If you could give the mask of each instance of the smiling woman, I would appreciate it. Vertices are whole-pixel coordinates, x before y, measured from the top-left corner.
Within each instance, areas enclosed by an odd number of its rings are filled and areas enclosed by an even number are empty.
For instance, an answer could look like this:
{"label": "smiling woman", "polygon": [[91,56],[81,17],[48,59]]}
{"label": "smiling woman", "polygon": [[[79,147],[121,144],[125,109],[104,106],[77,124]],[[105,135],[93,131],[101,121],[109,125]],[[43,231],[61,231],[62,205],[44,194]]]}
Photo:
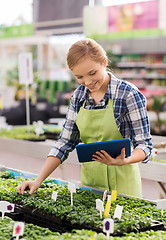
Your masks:
{"label": "smiling woman", "polygon": [[80,142],[87,143],[100,142],[128,138],[132,139],[133,149],[130,156],[125,156],[125,148],[121,148],[121,153],[116,157],[111,156],[105,150],[97,151],[93,156],[94,161],[83,163],[81,169],[81,181],[83,185],[111,191],[116,189],[118,193],[130,195],[138,197],[142,197],[140,172],[139,171],[138,162],[147,162],[150,158],[152,146],[149,123],[147,114],[145,97],[141,93],[135,86],[124,81],[116,78],[111,72],[107,71],[107,66],[108,60],[104,50],[98,43],[91,39],[85,39],[75,42],[70,48],[67,55],[67,60],[68,66],[75,76],[80,86],[76,89],[71,97],[65,123],[59,138],[52,148],[42,169],[37,179],[33,181],[24,182],[16,188],[21,195],[28,186],[31,194],[41,185],[42,181],[52,173],[63,161],[67,159],[69,152],[75,149],[76,145]]}

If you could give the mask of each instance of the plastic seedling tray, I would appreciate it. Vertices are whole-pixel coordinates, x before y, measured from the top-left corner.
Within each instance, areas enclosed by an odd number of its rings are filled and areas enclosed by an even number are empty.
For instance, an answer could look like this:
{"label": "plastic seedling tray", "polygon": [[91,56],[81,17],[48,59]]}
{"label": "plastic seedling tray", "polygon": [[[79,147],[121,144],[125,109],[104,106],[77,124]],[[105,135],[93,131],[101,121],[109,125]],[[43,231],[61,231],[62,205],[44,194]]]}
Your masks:
{"label": "plastic seedling tray", "polygon": [[[26,223],[32,223],[39,226],[43,227],[48,228],[52,231],[56,231],[61,233],[68,232],[72,232],[73,229],[85,229],[92,230],[98,232],[98,233],[103,232],[103,229],[102,229],[92,226],[84,224],[71,224],[70,220],[65,219],[64,217],[62,221],[61,218],[51,215],[43,214],[37,210],[35,211],[29,208],[24,207],[20,205],[17,205],[15,209],[15,216],[20,219],[13,219],[16,220],[20,220],[25,222]],[[151,226],[140,228],[140,232],[151,230],[157,231],[158,230],[165,230],[162,222],[152,220],[151,222]],[[115,232],[111,235],[116,236],[123,236],[126,232]],[[132,232],[132,230],[130,231],[129,229],[128,233]],[[13,216],[10,217],[13,218]]]}
{"label": "plastic seedling tray", "polygon": [[[43,213],[38,210],[27,208],[18,203],[16,204],[15,205],[15,209],[14,213],[8,213],[8,216],[17,221],[23,221],[27,223],[32,223],[39,226],[48,228],[52,231],[57,231],[61,233],[66,232],[70,232],[74,229],[86,229],[93,230],[97,232],[103,232],[103,229],[97,228],[93,226],[88,226],[90,225],[75,223],[77,224],[71,224],[70,220],[63,218],[63,220],[60,218],[53,215],[48,215]],[[20,176],[26,178],[32,178],[37,177],[33,174],[13,169],[7,169],[4,167],[0,167],[0,171],[10,171],[15,177]],[[151,222],[151,226],[142,228],[141,227],[139,231],[154,230],[163,230],[164,226],[162,222],[152,220]],[[93,191],[96,193],[103,194],[103,190],[101,190],[80,185],[80,189],[88,189]],[[54,179],[50,179],[57,184],[66,185],[67,182],[62,180]],[[112,235],[119,236],[120,236],[124,234],[126,232],[116,233],[116,232]],[[152,204],[157,204],[153,201],[146,200],[146,201],[148,201]],[[131,196],[129,196],[121,194],[122,196],[131,198]],[[145,200],[140,198],[137,199]]]}

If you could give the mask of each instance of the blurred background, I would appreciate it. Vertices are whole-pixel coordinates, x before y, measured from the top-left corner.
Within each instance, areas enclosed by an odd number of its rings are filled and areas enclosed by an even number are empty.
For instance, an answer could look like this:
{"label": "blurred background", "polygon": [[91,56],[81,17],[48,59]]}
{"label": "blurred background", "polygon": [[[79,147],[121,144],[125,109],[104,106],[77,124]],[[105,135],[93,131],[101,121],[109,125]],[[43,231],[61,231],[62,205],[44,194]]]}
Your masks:
{"label": "blurred background", "polygon": [[[19,84],[18,67],[18,57],[20,53],[31,52],[33,57],[33,82],[29,88],[29,93],[31,108],[31,117],[30,121],[39,120],[46,122],[51,118],[65,117],[66,111],[70,94],[77,86],[74,78],[68,69],[66,63],[66,53],[71,44],[77,40],[88,37],[92,38],[99,42],[106,50],[110,60],[109,66],[117,77],[133,83],[140,89],[147,99],[147,105],[151,122],[151,129],[153,134],[166,135],[166,120],[164,112],[166,109],[166,101],[165,97],[166,89],[166,18],[164,11],[166,4],[164,0],[134,1],[88,0],[46,0],[24,0],[26,1],[17,0],[13,1],[7,0],[5,2],[1,0],[0,17],[0,103],[1,115],[6,116],[8,124],[16,125],[25,124],[26,120],[25,115],[21,118],[21,109],[25,108],[24,100],[25,98],[25,86]],[[18,111],[18,115],[13,116],[13,112]]]}

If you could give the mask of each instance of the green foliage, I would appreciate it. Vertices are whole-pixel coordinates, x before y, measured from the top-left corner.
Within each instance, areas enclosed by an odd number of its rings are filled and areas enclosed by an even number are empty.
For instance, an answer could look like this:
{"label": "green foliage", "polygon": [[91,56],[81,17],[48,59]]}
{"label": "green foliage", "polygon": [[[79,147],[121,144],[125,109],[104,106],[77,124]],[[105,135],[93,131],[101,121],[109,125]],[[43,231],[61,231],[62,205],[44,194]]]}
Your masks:
{"label": "green foliage", "polygon": [[157,95],[159,96],[151,96],[153,100],[153,102],[150,107],[151,110],[156,112],[158,113],[164,111],[164,107],[166,103],[166,97],[161,95]]}
{"label": "green foliage", "polygon": [[[27,190],[23,195],[18,194],[15,187],[24,180],[20,178],[15,179],[11,178],[11,179],[2,178],[0,188],[0,200],[4,200],[15,203],[19,203],[25,207],[29,208],[34,211],[34,210],[40,212],[41,214],[52,215],[56,216],[57,218],[64,219],[71,222],[71,224],[77,224],[94,227],[102,230],[104,217],[100,219],[99,211],[96,210],[96,198],[102,199],[101,195],[88,190],[81,190],[77,189],[77,193],[73,197],[74,206],[70,206],[70,193],[67,188],[67,186],[63,186],[52,183],[43,183],[39,189],[31,196],[29,194]],[[121,220],[115,218],[115,231],[118,233],[133,231],[139,231],[141,228],[150,226],[151,222],[151,219],[165,220],[166,216],[162,217],[160,211],[156,210],[155,205],[153,205],[149,202],[144,201],[133,198],[129,198],[123,197],[118,195],[117,200],[113,202],[111,207],[110,216],[112,218],[117,204],[122,205],[124,208]],[[58,192],[58,196],[56,202],[51,198],[53,190]]]}
{"label": "green foliage", "polygon": [[149,107],[149,109],[155,112],[157,117],[156,126],[156,132],[160,133],[161,131],[162,120],[160,118],[160,112],[162,112],[166,110],[165,108],[166,106],[166,96],[159,95],[157,96],[152,96],[153,102]]}
{"label": "green foliage", "polygon": [[[66,240],[64,239],[77,240],[106,240],[107,238],[105,234],[103,233],[96,233],[95,231],[82,229],[83,230],[75,230],[71,233],[68,232],[61,234],[57,232],[53,232],[51,231],[47,228],[43,228],[36,225],[30,224],[25,224],[24,233],[22,237],[26,239],[33,240]],[[152,231],[148,231],[139,233],[134,233],[126,234],[126,236],[118,237],[116,237],[110,236],[109,240],[132,240],[139,239],[143,240],[147,239],[152,240],[164,240],[165,238],[166,232],[164,231],[157,231],[157,232],[150,230]],[[0,219],[0,239],[2,240],[13,239],[12,237],[13,229],[15,222],[15,221],[7,217],[5,217],[3,221],[1,217]]]}
{"label": "green foliage", "polygon": [[35,134],[34,130],[35,130],[34,126],[30,125],[32,126],[29,126],[29,130],[27,126],[18,127],[14,127],[9,130],[7,129],[0,129],[0,137],[16,139],[31,140],[43,139],[43,140],[45,139],[45,135],[40,135],[39,137]]}
{"label": "green foliage", "polygon": [[[24,232],[23,237],[26,239],[32,240],[45,239],[49,239],[49,237],[60,236],[60,234],[58,233],[51,232],[49,229],[40,227],[32,224],[26,224],[25,229],[24,227]],[[15,238],[12,238],[13,229],[14,227],[15,221],[5,216],[5,217],[3,221],[1,217],[0,220],[0,239],[2,240],[13,239]]]}
{"label": "green foliage", "polygon": [[115,70],[113,69],[117,67],[117,63],[120,62],[120,56],[119,56],[115,54],[113,54],[111,50],[107,50],[106,52],[108,59],[108,69],[111,70]]}
{"label": "green foliage", "polygon": [[[36,139],[43,140],[41,139],[45,140],[46,137],[45,134],[38,136],[35,133],[35,127],[32,125],[30,125],[29,128],[26,126],[12,127],[10,130],[6,129],[0,129],[0,137],[16,139],[33,140],[38,140]],[[62,128],[55,125],[44,124],[42,128],[43,132],[46,133],[52,133],[59,134],[61,132]]]}
{"label": "green foliage", "polygon": [[[40,188],[34,192],[32,196],[29,195],[28,190],[22,195],[18,194],[15,187],[22,183],[23,179],[21,177],[15,178],[8,172],[4,172],[0,174],[0,200],[5,200],[10,202],[19,204],[32,211],[37,213],[42,216],[47,215],[56,217],[57,220],[68,221],[75,229],[75,223],[78,227],[79,223],[84,228],[91,228],[91,230],[76,231],[72,233],[66,233],[43,238],[39,238],[40,234],[39,229],[33,231],[37,233],[38,233],[38,238],[29,238],[26,234],[27,239],[46,239],[50,240],[63,239],[91,239],[93,236],[96,239],[107,239],[104,233],[97,234],[95,230],[99,229],[102,233],[104,216],[101,220],[99,212],[96,209],[96,198],[102,199],[102,195],[88,190],[83,190],[77,189],[76,194],[73,195],[73,206],[70,205],[70,193],[68,190],[67,186],[58,185],[51,181],[43,182]],[[162,221],[166,228],[166,212],[162,215],[160,210],[156,210],[156,205],[144,200],[130,197],[126,197],[118,195],[116,201],[112,202],[111,206],[110,215],[109,217],[112,218],[117,204],[123,206],[123,211],[121,220],[117,219],[114,219],[115,227],[115,234],[125,235],[122,237],[109,237],[113,240],[126,239],[148,239],[147,237],[150,236],[149,239],[164,239],[164,234],[161,230],[156,233],[152,231],[138,232],[142,229],[151,226],[151,220]],[[58,191],[58,194],[56,202],[51,198],[53,191]],[[28,233],[33,232],[30,229]]]}

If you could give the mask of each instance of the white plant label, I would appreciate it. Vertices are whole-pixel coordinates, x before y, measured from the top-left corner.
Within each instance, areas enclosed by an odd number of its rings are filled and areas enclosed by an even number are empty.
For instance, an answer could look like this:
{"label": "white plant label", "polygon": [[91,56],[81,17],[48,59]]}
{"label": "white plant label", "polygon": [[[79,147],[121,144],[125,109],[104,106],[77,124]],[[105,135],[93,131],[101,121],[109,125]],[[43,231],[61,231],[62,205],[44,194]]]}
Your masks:
{"label": "white plant label", "polygon": [[110,201],[111,199],[111,195],[107,195],[107,200]]}
{"label": "white plant label", "polygon": [[68,182],[68,189],[71,193],[71,206],[73,206],[73,193],[76,193],[76,188],[75,184],[74,184],[70,182]]}
{"label": "white plant label", "polygon": [[116,206],[113,218],[116,218],[121,219],[122,214],[123,206],[117,205]]}
{"label": "white plant label", "polygon": [[52,199],[55,201],[56,201],[58,192],[57,191],[53,191],[52,195]]}
{"label": "white plant label", "polygon": [[96,199],[96,209],[100,211],[100,218],[102,218],[102,212],[104,212],[104,202],[100,199]]}
{"label": "white plant label", "polygon": [[106,198],[107,192],[107,191],[106,189],[103,194],[103,203]]}
{"label": "white plant label", "polygon": [[157,199],[157,204],[156,208],[159,209],[161,209],[161,212],[163,216],[163,211],[166,210],[166,199],[159,199],[158,201]]}
{"label": "white plant label", "polygon": [[114,220],[109,218],[105,218],[107,219],[104,219],[103,226],[103,232],[105,232],[107,236],[107,239],[109,239],[110,233],[113,233],[114,231]]}
{"label": "white plant label", "polygon": [[17,238],[15,239],[18,240],[20,235],[21,237],[24,233],[24,223],[22,222],[18,222],[14,224],[13,232],[13,236]]}
{"label": "white plant label", "polygon": [[19,54],[18,62],[19,76],[19,83],[22,84],[28,85],[29,84],[33,83],[33,70],[32,53],[30,52],[26,53],[23,53]]}
{"label": "white plant label", "polygon": [[5,212],[9,212],[8,213],[10,212],[14,212],[14,209],[15,205],[10,203],[11,202],[5,201],[0,201],[0,211],[2,214],[2,221],[4,218]]}

